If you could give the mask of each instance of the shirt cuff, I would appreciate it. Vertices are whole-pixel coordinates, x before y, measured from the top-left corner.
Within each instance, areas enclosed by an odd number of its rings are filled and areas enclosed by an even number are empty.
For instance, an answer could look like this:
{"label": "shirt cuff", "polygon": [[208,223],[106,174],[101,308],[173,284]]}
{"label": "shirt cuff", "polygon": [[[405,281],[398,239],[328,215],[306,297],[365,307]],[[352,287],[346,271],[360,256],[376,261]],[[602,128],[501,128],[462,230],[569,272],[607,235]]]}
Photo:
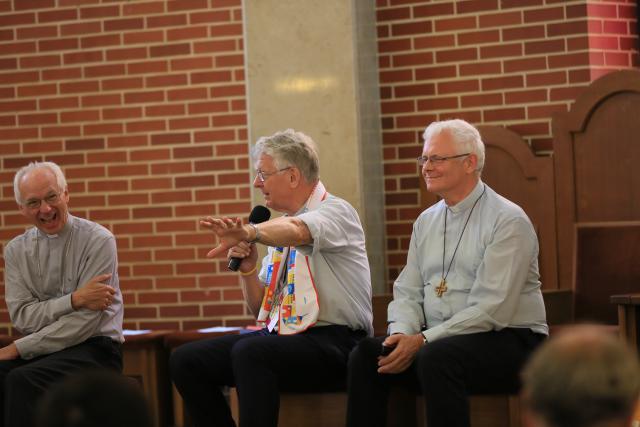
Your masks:
{"label": "shirt cuff", "polygon": [[398,333],[406,335],[412,335],[418,333],[415,328],[411,327],[410,325],[397,322],[393,322],[388,325],[388,330],[389,336],[393,334]]}
{"label": "shirt cuff", "polygon": [[21,358],[27,360],[31,359],[37,356],[35,347],[34,338],[31,334],[27,336],[23,337],[16,340],[14,342],[19,353]]}
{"label": "shirt cuff", "polygon": [[437,340],[437,339],[445,337],[447,335],[447,331],[445,327],[441,324],[428,329],[422,332],[427,341],[430,342]]}
{"label": "shirt cuff", "polygon": [[70,313],[74,311],[72,304],[72,294],[68,294],[58,298],[52,302],[53,312],[56,319],[62,316]]}

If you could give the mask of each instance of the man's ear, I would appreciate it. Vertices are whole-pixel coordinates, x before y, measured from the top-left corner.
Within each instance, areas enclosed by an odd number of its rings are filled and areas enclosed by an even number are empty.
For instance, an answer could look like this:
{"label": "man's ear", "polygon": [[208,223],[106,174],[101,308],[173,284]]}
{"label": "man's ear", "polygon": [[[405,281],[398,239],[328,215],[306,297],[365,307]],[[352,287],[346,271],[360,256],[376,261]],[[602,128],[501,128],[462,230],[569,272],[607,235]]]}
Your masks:
{"label": "man's ear", "polygon": [[296,188],[300,185],[302,178],[300,171],[297,167],[293,167],[288,171],[290,172],[289,179],[290,187],[292,188]]}
{"label": "man's ear", "polygon": [[465,163],[468,165],[466,169],[468,173],[475,173],[477,169],[478,163],[478,159],[476,154],[470,153],[465,159]]}
{"label": "man's ear", "polygon": [[18,204],[18,208],[22,216],[25,216],[23,217],[28,218],[27,208],[24,205]]}

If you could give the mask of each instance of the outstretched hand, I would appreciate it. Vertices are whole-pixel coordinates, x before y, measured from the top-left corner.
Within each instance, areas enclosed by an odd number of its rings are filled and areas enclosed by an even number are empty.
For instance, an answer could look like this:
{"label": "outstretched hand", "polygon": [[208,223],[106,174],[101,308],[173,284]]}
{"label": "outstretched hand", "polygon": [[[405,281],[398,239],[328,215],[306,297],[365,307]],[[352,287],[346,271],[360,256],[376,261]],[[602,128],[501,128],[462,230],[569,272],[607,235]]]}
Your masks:
{"label": "outstretched hand", "polygon": [[209,258],[213,258],[221,254],[226,252],[231,248],[238,245],[241,242],[246,241],[249,237],[249,233],[244,229],[242,220],[239,218],[232,219],[227,217],[219,218],[214,218],[209,216],[200,220],[200,225],[211,230],[217,235],[220,240],[218,246],[217,246],[205,255]]}

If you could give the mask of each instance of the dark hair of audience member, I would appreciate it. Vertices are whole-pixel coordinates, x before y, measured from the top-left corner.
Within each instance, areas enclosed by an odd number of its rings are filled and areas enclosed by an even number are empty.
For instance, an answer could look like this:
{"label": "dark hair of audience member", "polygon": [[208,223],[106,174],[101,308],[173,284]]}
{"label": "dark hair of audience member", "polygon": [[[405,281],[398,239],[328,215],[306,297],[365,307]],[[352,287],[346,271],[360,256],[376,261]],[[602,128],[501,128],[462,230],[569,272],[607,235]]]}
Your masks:
{"label": "dark hair of audience member", "polygon": [[637,356],[626,343],[617,336],[604,332],[603,328],[591,325],[583,325],[567,328],[544,344],[533,356],[525,368],[523,374],[525,399],[530,410],[546,421],[545,424],[554,427],[579,427],[607,425],[626,425],[632,415],[640,394],[640,369]]}
{"label": "dark hair of audience member", "polygon": [[147,404],[138,385],[135,381],[127,377],[111,372],[90,372],[76,375],[69,378],[52,388],[43,398],[38,407],[36,418],[38,427],[151,427],[151,418]]}

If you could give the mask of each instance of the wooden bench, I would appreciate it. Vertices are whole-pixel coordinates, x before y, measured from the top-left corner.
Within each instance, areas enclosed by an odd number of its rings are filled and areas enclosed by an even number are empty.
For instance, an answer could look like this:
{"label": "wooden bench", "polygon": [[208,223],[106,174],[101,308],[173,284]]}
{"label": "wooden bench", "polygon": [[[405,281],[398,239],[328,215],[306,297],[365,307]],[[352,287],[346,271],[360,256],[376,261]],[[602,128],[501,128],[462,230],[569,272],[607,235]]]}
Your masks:
{"label": "wooden bench", "polygon": [[[347,396],[345,392],[320,393],[288,393],[280,393],[280,410],[278,426],[283,427],[304,425],[308,427],[334,427],[344,425],[346,417]],[[470,397],[470,406],[472,427],[520,427],[520,398],[516,395],[479,395]],[[387,426],[392,427],[425,426],[423,402],[422,397],[400,389],[393,391],[389,404]],[[548,322],[552,325],[570,324],[572,311],[572,290],[555,290],[543,291]],[[392,294],[382,294],[373,296],[374,330],[377,336],[386,334],[387,305],[392,299]],[[238,404],[235,389],[230,389],[230,405],[234,418],[238,423]]]}

